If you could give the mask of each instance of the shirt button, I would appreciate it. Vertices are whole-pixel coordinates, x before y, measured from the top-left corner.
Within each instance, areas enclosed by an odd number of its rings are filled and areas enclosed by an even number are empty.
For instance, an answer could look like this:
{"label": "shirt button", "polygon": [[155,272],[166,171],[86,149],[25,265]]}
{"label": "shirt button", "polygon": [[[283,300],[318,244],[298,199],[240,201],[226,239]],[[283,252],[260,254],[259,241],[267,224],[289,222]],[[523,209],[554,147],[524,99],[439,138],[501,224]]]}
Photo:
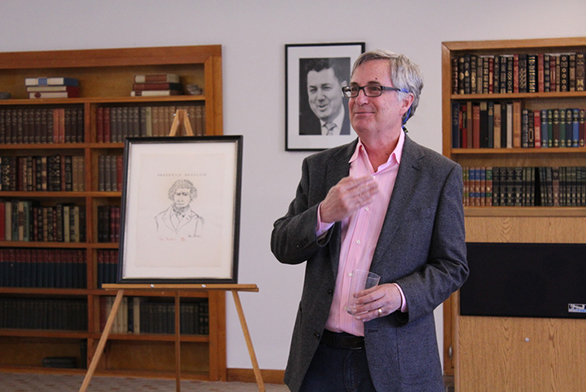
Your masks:
{"label": "shirt button", "polygon": [[356,243],[359,244],[362,242],[359,240],[357,240]]}
{"label": "shirt button", "polygon": [[365,211],[368,212],[369,212],[369,207],[365,207]]}

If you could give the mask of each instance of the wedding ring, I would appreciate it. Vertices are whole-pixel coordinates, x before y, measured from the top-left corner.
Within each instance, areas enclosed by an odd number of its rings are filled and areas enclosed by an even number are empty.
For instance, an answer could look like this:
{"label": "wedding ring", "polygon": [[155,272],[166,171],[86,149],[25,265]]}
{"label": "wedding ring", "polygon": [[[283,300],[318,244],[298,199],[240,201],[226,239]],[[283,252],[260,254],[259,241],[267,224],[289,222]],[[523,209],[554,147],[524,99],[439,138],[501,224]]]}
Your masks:
{"label": "wedding ring", "polygon": [[378,316],[381,316],[382,314],[382,308],[378,308]]}

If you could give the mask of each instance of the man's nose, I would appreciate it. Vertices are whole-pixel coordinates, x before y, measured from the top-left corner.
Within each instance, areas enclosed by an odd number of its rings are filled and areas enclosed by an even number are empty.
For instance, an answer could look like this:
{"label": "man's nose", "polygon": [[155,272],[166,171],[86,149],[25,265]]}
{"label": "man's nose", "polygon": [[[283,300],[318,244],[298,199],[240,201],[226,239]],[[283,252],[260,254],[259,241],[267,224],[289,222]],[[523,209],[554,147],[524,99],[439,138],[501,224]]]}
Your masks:
{"label": "man's nose", "polygon": [[354,99],[356,103],[361,104],[369,101],[369,97],[367,97],[363,89],[361,90],[359,90],[358,95]]}

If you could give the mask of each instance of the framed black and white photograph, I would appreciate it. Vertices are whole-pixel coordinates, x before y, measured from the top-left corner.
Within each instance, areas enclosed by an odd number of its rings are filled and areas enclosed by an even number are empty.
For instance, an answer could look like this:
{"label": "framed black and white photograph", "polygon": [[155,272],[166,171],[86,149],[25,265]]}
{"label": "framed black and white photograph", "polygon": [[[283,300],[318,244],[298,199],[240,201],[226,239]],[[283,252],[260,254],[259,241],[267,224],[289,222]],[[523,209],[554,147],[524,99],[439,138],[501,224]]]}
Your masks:
{"label": "framed black and white photograph", "polygon": [[286,150],[321,150],[337,146],[354,140],[357,136],[350,124],[347,99],[342,94],[341,88],[349,84],[352,64],[365,51],[365,43],[332,43],[328,44],[285,44],[286,82]]}
{"label": "framed black and white photograph", "polygon": [[211,136],[207,137],[187,137],[127,138],[125,146],[125,174],[123,188],[121,212],[121,230],[119,254],[118,282],[149,283],[237,283],[241,186],[242,136]]}

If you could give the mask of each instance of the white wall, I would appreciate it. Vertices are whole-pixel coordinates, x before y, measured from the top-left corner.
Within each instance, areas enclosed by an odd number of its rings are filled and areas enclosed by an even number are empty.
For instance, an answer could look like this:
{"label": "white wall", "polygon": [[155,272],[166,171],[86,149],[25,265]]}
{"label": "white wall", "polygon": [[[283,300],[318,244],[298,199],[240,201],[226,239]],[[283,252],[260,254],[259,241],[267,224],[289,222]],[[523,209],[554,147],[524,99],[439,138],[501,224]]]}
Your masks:
{"label": "white wall", "polygon": [[[565,37],[586,35],[586,2],[579,0],[544,1],[540,0],[444,1],[408,1],[374,0],[359,2],[347,0],[300,0],[288,2],[275,0],[213,1],[191,0],[0,0],[0,51],[18,51],[216,44],[223,44],[224,100],[224,133],[244,135],[244,150],[240,263],[240,283],[257,283],[260,293],[242,293],[241,297],[260,367],[264,369],[284,369],[297,305],[300,296],[304,267],[279,265],[270,252],[269,241],[273,221],[285,213],[299,179],[301,161],[308,153],[285,151],[284,64],[284,44],[294,43],[365,42],[367,49],[382,48],[405,54],[421,65],[426,81],[417,115],[409,123],[410,137],[429,147],[441,152],[441,56],[440,45],[442,41]],[[252,368],[231,296],[227,296],[228,368]],[[441,312],[436,311],[441,338]]]}

